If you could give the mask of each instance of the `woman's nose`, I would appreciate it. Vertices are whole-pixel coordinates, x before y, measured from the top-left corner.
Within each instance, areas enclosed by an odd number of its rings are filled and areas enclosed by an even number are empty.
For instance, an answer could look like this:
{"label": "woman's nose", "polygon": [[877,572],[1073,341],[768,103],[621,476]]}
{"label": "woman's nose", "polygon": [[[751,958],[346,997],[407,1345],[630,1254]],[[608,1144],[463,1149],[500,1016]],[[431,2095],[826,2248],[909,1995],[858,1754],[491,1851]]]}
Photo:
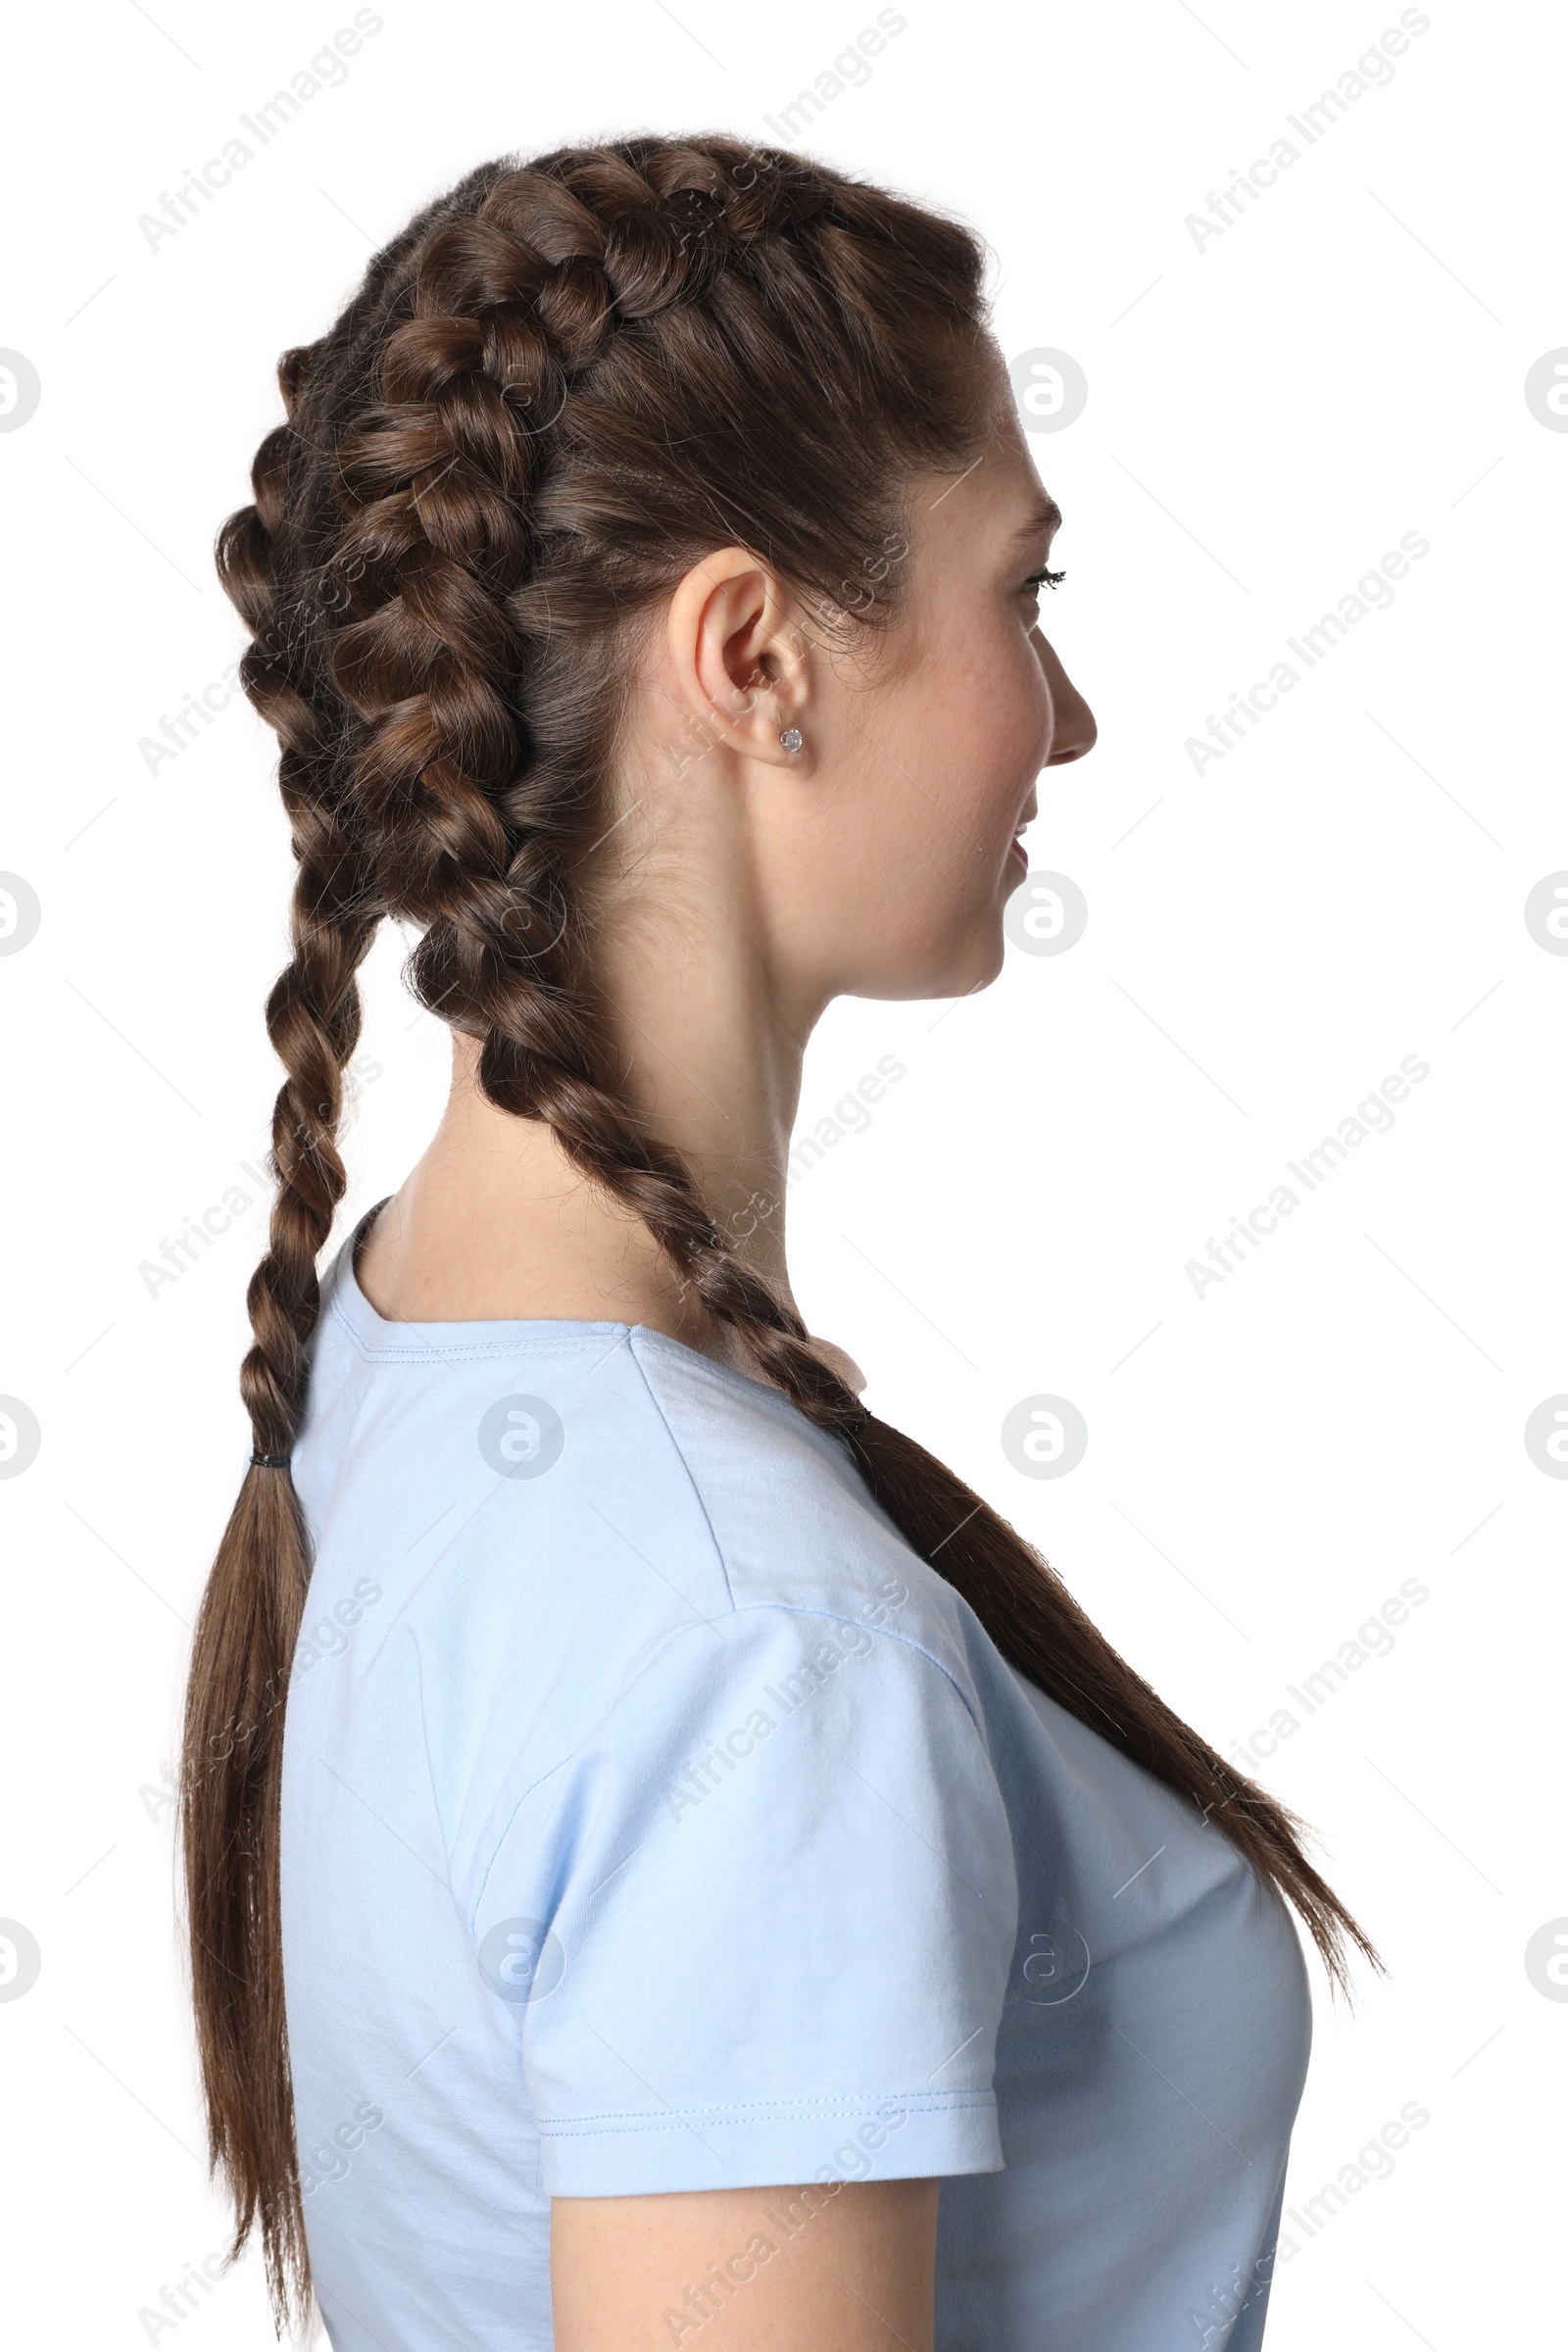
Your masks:
{"label": "woman's nose", "polygon": [[1054,721],[1051,754],[1047,764],[1056,765],[1080,759],[1093,749],[1099,731],[1092,710],[1071,681],[1050,642],[1041,635],[1039,645],[1053,700]]}

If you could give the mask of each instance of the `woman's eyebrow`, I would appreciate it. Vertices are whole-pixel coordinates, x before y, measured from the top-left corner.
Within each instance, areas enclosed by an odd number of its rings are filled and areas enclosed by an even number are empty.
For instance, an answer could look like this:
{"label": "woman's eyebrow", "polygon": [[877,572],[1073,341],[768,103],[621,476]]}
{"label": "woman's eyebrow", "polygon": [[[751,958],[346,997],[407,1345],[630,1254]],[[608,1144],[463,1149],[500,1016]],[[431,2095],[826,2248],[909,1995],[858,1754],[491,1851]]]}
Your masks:
{"label": "woman's eyebrow", "polygon": [[1054,533],[1062,524],[1062,514],[1054,499],[1043,495],[1032,506],[1027,515],[1014,532],[1013,537],[1018,540],[1025,540]]}

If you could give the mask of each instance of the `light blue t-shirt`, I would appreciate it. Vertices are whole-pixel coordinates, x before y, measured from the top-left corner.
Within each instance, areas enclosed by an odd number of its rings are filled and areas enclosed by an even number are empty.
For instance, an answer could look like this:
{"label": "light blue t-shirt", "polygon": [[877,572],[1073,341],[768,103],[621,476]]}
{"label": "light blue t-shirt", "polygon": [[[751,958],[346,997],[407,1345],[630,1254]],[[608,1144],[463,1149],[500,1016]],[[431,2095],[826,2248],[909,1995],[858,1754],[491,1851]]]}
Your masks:
{"label": "light blue t-shirt", "polygon": [[[1287,2158],[1310,2039],[1306,1972],[1291,1919],[1214,1826],[1006,1666],[968,1606],[904,1543],[838,1442],[773,1391],[647,1327],[564,1321],[390,1325],[368,1304],[343,1251],[329,1279],[295,1474],[318,1552],[287,1705],[282,1806],[283,1951],[307,2232],[318,2299],[336,2352],[545,2352],[550,2345],[549,2198],[757,2186],[754,2234],[702,2276],[650,2281],[650,2338],[687,2346],[841,2181],[941,2176],[935,2338],[940,2352],[1251,2352],[1260,2341]],[[816,2183],[792,2204],[768,2189]]]}

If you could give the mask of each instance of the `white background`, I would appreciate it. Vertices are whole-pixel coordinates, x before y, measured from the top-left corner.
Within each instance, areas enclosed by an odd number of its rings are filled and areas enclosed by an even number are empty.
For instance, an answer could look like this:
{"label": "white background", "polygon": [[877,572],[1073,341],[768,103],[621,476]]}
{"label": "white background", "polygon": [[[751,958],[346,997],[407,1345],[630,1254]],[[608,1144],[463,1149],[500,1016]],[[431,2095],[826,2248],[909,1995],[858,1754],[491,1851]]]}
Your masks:
{"label": "white background", "polygon": [[[948,1458],[1044,1548],[1116,1644],[1222,1749],[1248,1737],[1408,1578],[1430,1591],[1397,1635],[1255,1769],[1323,1835],[1327,1870],[1389,1960],[1349,2019],[1322,1996],[1287,2200],[1298,2207],[1411,2100],[1431,2121],[1279,2270],[1269,2348],[1541,2341],[1561,2195],[1560,2057],[1568,2012],[1527,1980],[1525,1943],[1568,1905],[1546,1796],[1560,1753],[1561,1542],[1568,1489],[1526,1456],[1526,1414],[1568,1386],[1558,1172],[1567,962],[1526,932],[1526,892],[1568,862],[1559,706],[1566,435],[1526,408],[1526,369],[1568,339],[1562,244],[1564,23],[1544,10],[1436,4],[1396,69],[1309,148],[1285,126],[1399,17],[1377,0],[1076,8],[907,0],[906,28],[812,126],[816,153],[967,217],[991,243],[1004,351],[1067,350],[1088,374],[1084,415],[1030,443],[1067,516],[1048,622],[1102,725],[1093,759],[1043,780],[1031,854],[1086,893],[1088,931],[1060,956],[1012,950],[995,987],[958,1004],[837,1005],[808,1056],[803,1128],[889,1053],[907,1074],[791,1194],[792,1265],[807,1318],[865,1366],[875,1408]],[[3,1482],[7,1828],[0,1907],[39,1940],[39,1981],[0,2009],[10,2343],[140,2346],[161,2288],[223,2244],[223,2210],[205,2180],[162,1777],[173,1754],[190,1616],[250,1441],[233,1385],[264,1211],[253,1181],[276,1079],[260,1006],[282,955],[289,856],[262,729],[240,706],[153,774],[138,747],[240,648],[209,553],[276,408],[275,355],[325,327],[372,247],[474,161],[601,132],[723,127],[755,139],[876,15],[870,0],[824,0],[750,15],[704,0],[535,8],[390,0],[358,58],[180,232],[150,249],[137,221],[351,20],[346,0],[248,10],[99,0],[14,35],[9,297],[0,335],[40,372],[38,413],[1,440],[8,740],[0,862],[39,894],[38,936],[1,963],[10,1107],[1,1387],[39,1418],[38,1459]],[[373,965],[349,1217],[402,1179],[444,1091],[445,1035],[400,994],[393,942]],[[1184,745],[1409,531],[1431,551],[1246,741],[1198,775]],[[1184,1269],[1409,1054],[1431,1075],[1243,1265],[1199,1298]],[[1072,1398],[1091,1433],[1083,1463],[1056,1482],[1020,1476],[999,1442],[1004,1413],[1041,1392]],[[170,2332],[214,2351],[271,2342],[253,2260]],[[1276,187],[1200,251],[1184,220],[1283,132],[1303,152]],[[156,1298],[137,1268],[237,1181],[254,1208]]]}

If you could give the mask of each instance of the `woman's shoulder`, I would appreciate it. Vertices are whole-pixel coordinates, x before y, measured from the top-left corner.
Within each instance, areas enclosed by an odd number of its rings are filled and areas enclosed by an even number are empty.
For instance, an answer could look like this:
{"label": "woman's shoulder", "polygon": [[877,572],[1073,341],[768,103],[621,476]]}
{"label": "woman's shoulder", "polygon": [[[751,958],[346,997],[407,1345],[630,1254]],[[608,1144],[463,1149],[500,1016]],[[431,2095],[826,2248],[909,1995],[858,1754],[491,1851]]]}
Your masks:
{"label": "woman's shoulder", "polygon": [[926,1651],[956,1679],[966,1682],[965,1656],[974,1628],[955,1591],[918,1555],[871,1493],[846,1443],[808,1421],[783,1394],[715,1363],[657,1332],[639,1329],[631,1338],[632,1352],[701,1507],[724,1571],[728,1604],[736,1610],[771,1607],[873,1627]]}
{"label": "woman's shoulder", "polygon": [[865,1628],[924,1652],[972,1701],[971,1649],[977,1630],[955,1592],[914,1552],[872,1495],[845,1442],[811,1424],[782,1393],[646,1326],[559,1322],[424,1325],[385,1323],[352,1284],[335,1281],[327,1296],[295,1474],[318,1554],[311,1613],[368,1576],[388,1591],[393,1617],[451,1662],[569,1656],[585,1676],[594,1657],[615,1684],[677,1634],[752,1611]]}
{"label": "woman's shoulder", "polygon": [[967,1772],[986,1749],[979,1624],[880,1509],[842,1441],[816,1428],[780,1393],[644,1326],[365,1326],[329,1313],[314,1367],[311,1412],[295,1466],[317,1551],[295,1688],[296,1730],[353,1779],[362,1770],[385,1790],[427,1772],[453,1861],[477,1869],[527,1791],[556,1786],[569,1809],[596,1775],[670,1780],[703,1726],[716,1739],[799,1714],[812,1740],[858,1737],[862,1716],[905,1726],[909,1754],[958,1753]]}

